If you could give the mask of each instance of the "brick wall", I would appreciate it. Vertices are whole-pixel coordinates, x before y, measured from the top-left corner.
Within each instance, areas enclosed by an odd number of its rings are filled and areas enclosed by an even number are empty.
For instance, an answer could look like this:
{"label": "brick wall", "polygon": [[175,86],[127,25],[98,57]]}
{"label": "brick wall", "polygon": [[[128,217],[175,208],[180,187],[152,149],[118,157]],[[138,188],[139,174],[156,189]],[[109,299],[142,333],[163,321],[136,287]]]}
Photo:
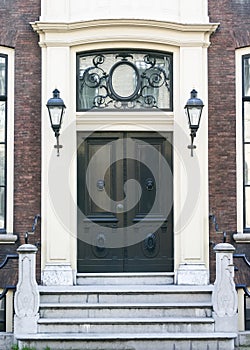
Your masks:
{"label": "brick wall", "polygon": [[[38,36],[33,31],[29,23],[38,20],[40,13],[40,0],[0,0],[0,46],[7,46],[15,49],[15,101],[14,146],[14,232],[19,234],[19,239],[16,245],[0,245],[0,263],[7,253],[13,253],[20,244],[24,243],[24,233],[31,230],[33,218],[36,214],[40,214],[40,177],[41,165],[40,154],[41,130],[40,126],[41,106],[41,66],[40,49],[38,45]],[[15,280],[15,273],[12,268],[12,262],[5,269],[0,271],[1,286],[6,282],[10,283],[11,274]],[[40,231],[38,226],[35,236],[30,238],[30,243],[35,243],[40,241]],[[38,254],[37,263],[40,271],[40,254]]]}
{"label": "brick wall", "polygon": [[[31,228],[34,215],[40,213],[40,114],[41,76],[40,51],[38,44],[38,36],[33,32],[29,22],[37,20],[40,14],[40,0],[0,0],[0,45],[11,47],[15,48],[15,127],[14,144],[15,148],[14,207],[14,232],[20,233],[20,239],[16,245],[0,245],[0,262],[8,251],[8,253],[15,251],[17,246],[23,243],[24,233]],[[216,215],[221,230],[228,231],[228,241],[237,228],[236,217],[236,184],[235,111],[235,49],[250,45],[250,5],[248,0],[209,0],[209,14],[211,22],[219,22],[220,26],[216,33],[211,37],[211,45],[209,50],[209,170],[210,212]],[[216,243],[222,242],[222,235],[215,232],[213,225],[210,225],[210,240]],[[214,278],[214,260],[215,256],[211,248],[211,282]],[[39,226],[36,235],[30,239],[31,243],[39,242],[40,238]],[[0,271],[0,279],[3,283],[11,273]],[[37,260],[39,268],[40,260],[40,253]],[[247,248],[242,246],[242,250],[248,252]],[[13,278],[15,274],[12,268]]]}
{"label": "brick wall", "polygon": [[[209,196],[210,212],[216,215],[220,229],[228,233],[227,241],[235,245],[232,239],[232,234],[237,230],[236,179],[236,142],[235,93],[235,49],[246,46],[250,46],[250,4],[248,0],[209,0],[209,12],[210,22],[218,22],[221,24],[216,32],[211,38],[211,45],[209,49],[209,107]],[[210,225],[210,241],[217,243],[222,242],[222,235],[215,232],[213,225]],[[211,246],[210,252],[211,270],[211,281],[214,281],[215,269],[215,256]],[[244,246],[239,246],[238,251],[246,249]]]}

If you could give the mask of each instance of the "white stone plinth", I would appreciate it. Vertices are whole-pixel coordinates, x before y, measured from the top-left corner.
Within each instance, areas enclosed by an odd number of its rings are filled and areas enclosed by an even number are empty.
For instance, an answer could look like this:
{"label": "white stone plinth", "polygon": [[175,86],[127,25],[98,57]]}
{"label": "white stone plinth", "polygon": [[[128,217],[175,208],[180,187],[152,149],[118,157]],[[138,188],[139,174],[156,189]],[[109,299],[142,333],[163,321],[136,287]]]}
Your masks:
{"label": "white stone plinth", "polygon": [[37,324],[39,317],[38,313],[36,316],[33,316],[19,317],[15,315],[14,318],[14,322],[15,334],[17,335],[22,334],[33,333],[31,334],[37,333]]}
{"label": "white stone plinth", "polygon": [[48,286],[66,286],[73,285],[74,278],[74,274],[70,265],[68,264],[47,264],[45,268],[42,272],[42,284]]}
{"label": "white stone plinth", "polygon": [[181,263],[178,270],[177,269],[176,282],[179,285],[207,285],[209,280],[209,276],[208,271],[205,266],[204,264],[188,263]]}

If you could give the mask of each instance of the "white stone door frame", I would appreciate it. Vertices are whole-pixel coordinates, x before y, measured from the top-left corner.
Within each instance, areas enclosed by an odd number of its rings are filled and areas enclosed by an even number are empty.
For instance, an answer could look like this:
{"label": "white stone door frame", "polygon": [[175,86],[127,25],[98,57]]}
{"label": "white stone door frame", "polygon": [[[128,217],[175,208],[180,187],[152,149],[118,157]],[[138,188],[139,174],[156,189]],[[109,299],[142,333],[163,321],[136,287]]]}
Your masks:
{"label": "white stone door frame", "polygon": [[[92,131],[99,129],[105,131],[117,130],[144,131],[173,131],[174,165],[174,245],[176,284],[208,284],[209,248],[208,215],[208,138],[207,115],[207,49],[209,45],[209,37],[218,25],[208,23],[202,24],[181,24],[156,21],[124,19],[125,20],[101,20],[85,22],[36,22],[31,25],[40,35],[40,45],[42,49],[42,87],[42,261],[42,280],[44,284],[57,285],[69,285],[75,283],[76,269],[76,202],[76,130]],[[154,50],[173,53],[174,79],[173,84],[174,88],[173,113],[158,112],[154,114],[140,113],[96,112],[76,113],[76,52],[120,48]],[[194,86],[205,104],[200,128],[196,140],[198,146],[195,152],[195,157],[191,157],[187,146],[190,142],[187,122],[183,108]],[[54,149],[55,139],[49,124],[46,107],[46,103],[55,87],[59,89],[67,107],[60,138],[63,147],[58,158]]]}

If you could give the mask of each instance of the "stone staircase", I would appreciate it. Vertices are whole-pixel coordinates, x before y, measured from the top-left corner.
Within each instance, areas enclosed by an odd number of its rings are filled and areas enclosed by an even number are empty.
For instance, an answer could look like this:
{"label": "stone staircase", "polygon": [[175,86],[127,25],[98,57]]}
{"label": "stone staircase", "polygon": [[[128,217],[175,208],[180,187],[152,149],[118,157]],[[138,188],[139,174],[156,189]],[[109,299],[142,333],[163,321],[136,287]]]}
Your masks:
{"label": "stone staircase", "polygon": [[212,317],[212,308],[211,297],[213,286],[179,286],[171,284],[173,280],[172,275],[160,273],[161,274],[141,274],[79,275],[77,281],[78,285],[70,287],[55,287],[43,286],[39,287],[40,295],[40,307],[37,334],[16,335],[20,348],[27,346],[42,350],[47,346],[52,350],[159,350],[235,350],[234,343],[237,334],[231,333],[215,333],[214,328],[214,321]]}

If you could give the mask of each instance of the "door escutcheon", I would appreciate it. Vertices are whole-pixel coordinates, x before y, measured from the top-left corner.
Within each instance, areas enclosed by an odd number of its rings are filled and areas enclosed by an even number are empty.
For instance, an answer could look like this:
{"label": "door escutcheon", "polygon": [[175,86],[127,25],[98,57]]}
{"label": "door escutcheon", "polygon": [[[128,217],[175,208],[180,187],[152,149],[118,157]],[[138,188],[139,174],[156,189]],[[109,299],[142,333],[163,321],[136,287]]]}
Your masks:
{"label": "door escutcheon", "polygon": [[148,191],[152,191],[154,188],[154,182],[152,178],[148,178],[146,181],[146,188]]}

